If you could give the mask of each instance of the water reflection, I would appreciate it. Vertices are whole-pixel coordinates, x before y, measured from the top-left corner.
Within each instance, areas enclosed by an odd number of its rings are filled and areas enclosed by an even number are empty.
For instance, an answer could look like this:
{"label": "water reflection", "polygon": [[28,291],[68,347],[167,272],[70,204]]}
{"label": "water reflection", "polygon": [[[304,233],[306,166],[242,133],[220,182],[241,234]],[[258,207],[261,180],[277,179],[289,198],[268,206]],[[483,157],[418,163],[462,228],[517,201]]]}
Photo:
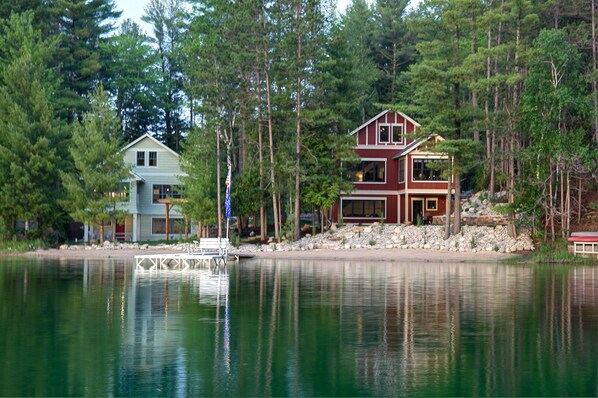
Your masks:
{"label": "water reflection", "polygon": [[395,396],[400,395],[485,396],[585,396],[597,394],[598,364],[598,285],[596,269],[587,267],[513,266],[486,264],[419,264],[336,262],[249,261],[215,274],[211,271],[136,273],[130,261],[34,261],[19,259],[1,259],[0,264],[0,347],[0,395],[201,396]]}

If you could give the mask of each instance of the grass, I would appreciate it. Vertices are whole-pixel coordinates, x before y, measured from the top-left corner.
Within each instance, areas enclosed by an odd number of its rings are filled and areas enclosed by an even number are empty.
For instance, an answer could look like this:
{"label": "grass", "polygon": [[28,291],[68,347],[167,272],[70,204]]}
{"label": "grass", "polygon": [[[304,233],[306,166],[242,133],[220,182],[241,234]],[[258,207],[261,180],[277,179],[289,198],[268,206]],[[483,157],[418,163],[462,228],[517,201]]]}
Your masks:
{"label": "grass", "polygon": [[22,253],[36,250],[38,249],[48,247],[44,241],[38,239],[34,240],[21,240],[11,239],[13,240],[0,241],[0,253],[8,254],[9,253]]}
{"label": "grass", "polygon": [[598,259],[585,257],[577,257],[568,252],[568,242],[565,240],[559,240],[555,242],[541,242],[538,248],[530,258],[531,261],[539,263],[577,264],[587,264],[598,263]]}

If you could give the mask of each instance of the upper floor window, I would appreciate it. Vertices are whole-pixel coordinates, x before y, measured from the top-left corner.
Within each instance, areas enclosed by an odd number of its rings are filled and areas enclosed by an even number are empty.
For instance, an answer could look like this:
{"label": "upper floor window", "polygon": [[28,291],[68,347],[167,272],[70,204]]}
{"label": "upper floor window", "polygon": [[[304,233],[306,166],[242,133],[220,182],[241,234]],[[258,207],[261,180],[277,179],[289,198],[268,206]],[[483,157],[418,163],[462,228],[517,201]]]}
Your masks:
{"label": "upper floor window", "polygon": [[151,151],[147,154],[149,154],[149,158],[148,165],[150,167],[157,167],[157,152],[155,151]]}
{"label": "upper floor window", "polygon": [[164,199],[178,199],[182,198],[182,187],[179,185],[167,185],[153,185],[152,196],[152,203],[159,203],[159,200]]}
{"label": "upper floor window", "polygon": [[138,151],[136,154],[136,165],[140,167],[145,167],[145,152],[143,151]]}
{"label": "upper floor window", "polygon": [[385,161],[381,160],[363,160],[360,165],[357,166],[356,172],[357,182],[385,182]]}
{"label": "upper floor window", "polygon": [[446,181],[446,179],[441,176],[443,167],[439,168],[435,166],[441,163],[445,163],[447,160],[435,159],[413,159],[413,181]]}
{"label": "upper floor window", "polygon": [[403,125],[399,124],[395,124],[393,125],[392,126],[392,139],[393,143],[403,143]]}
{"label": "upper floor window", "polygon": [[378,124],[378,143],[403,143],[403,124]]}
{"label": "upper floor window", "polygon": [[390,125],[388,124],[380,124],[379,127],[379,131],[378,142],[381,143],[389,143],[390,141]]}

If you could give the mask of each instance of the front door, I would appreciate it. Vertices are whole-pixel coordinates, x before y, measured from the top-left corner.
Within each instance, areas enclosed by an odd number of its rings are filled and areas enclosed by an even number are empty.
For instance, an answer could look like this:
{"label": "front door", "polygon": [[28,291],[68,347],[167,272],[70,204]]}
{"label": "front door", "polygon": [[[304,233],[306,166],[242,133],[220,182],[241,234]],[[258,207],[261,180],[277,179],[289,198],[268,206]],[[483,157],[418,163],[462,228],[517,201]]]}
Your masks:
{"label": "front door", "polygon": [[416,198],[412,199],[412,220],[411,218],[412,223],[416,225],[420,225],[423,224],[424,206],[424,200],[421,198],[414,199]]}
{"label": "front door", "polygon": [[124,241],[125,239],[125,224],[119,224],[117,223],[115,227],[115,239],[118,241]]}

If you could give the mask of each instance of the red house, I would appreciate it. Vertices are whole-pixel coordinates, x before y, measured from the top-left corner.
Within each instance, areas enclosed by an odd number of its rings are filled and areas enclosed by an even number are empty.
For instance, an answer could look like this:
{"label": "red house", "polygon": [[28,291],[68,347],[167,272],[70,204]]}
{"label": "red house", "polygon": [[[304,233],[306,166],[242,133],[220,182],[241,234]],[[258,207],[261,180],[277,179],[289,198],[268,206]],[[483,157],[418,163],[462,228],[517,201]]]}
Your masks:
{"label": "red house", "polygon": [[347,223],[369,223],[380,221],[387,223],[405,223],[430,222],[433,216],[444,214],[448,187],[448,181],[440,176],[442,173],[430,167],[431,162],[447,161],[445,155],[422,150],[443,138],[436,135],[417,139],[410,138],[420,125],[414,120],[401,112],[384,111],[348,134],[355,136],[356,142],[355,150],[362,162],[358,167],[353,191],[342,193],[340,201],[333,210],[335,222],[342,218]]}

